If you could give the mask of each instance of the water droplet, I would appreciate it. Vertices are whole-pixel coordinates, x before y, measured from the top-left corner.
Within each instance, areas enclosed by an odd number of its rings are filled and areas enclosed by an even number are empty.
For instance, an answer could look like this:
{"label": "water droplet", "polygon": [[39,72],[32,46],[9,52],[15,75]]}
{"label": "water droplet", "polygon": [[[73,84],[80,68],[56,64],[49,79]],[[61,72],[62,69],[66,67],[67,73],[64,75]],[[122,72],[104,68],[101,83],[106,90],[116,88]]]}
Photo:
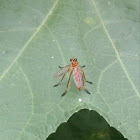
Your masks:
{"label": "water droplet", "polygon": [[79,102],[81,102],[83,100],[79,98]]}
{"label": "water droplet", "polygon": [[51,58],[53,59],[55,57],[52,56]]}

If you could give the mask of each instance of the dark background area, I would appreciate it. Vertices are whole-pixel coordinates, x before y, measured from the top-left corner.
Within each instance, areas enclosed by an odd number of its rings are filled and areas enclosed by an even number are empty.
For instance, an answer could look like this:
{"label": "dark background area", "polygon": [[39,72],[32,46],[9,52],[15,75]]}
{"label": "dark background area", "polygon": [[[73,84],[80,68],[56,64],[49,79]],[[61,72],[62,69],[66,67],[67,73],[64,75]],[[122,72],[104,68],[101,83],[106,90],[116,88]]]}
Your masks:
{"label": "dark background area", "polygon": [[122,134],[114,128],[109,125],[104,118],[95,111],[86,109],[83,109],[78,112],[73,114],[67,122],[62,124],[57,128],[56,132],[51,134],[46,140],[126,140],[128,139],[124,138]]}

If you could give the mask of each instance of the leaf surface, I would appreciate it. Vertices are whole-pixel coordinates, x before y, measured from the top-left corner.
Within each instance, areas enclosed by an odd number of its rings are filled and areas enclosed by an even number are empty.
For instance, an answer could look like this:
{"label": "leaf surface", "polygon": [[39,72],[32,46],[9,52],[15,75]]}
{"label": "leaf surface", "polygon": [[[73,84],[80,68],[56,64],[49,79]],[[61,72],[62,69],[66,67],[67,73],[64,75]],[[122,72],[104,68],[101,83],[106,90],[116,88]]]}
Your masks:
{"label": "leaf surface", "polygon": [[[25,0],[23,1],[13,0],[0,1],[0,63],[0,140],[45,140],[48,135],[55,131],[60,124],[65,121],[75,112],[83,108],[95,110],[105,118],[107,122],[118,130],[126,137],[133,140],[139,140],[140,113],[139,109],[140,101],[140,82],[139,78],[140,74],[139,64],[140,60],[139,54],[140,50],[139,43],[139,1],[121,0],[74,0],[51,0],[47,1],[43,0]],[[59,70],[58,65],[63,66],[69,64],[69,58],[76,57],[79,61],[80,65],[86,65],[84,69],[87,79],[93,82],[93,85],[85,85],[88,90],[93,94],[87,95],[84,90],[78,91],[74,84],[73,78],[71,78],[71,84],[68,93],[63,98],[61,96],[65,89],[68,75],[64,80],[60,87],[52,88],[60,79],[53,78],[54,73]]]}

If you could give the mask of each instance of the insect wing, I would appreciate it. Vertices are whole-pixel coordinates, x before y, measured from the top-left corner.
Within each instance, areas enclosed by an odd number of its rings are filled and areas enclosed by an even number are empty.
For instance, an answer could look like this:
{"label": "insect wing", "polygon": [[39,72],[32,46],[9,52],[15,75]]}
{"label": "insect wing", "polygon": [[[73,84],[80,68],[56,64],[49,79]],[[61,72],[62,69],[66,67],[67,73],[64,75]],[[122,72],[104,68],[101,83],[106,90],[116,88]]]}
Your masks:
{"label": "insect wing", "polygon": [[75,83],[79,90],[81,90],[82,84],[82,72],[80,68],[80,66],[79,68],[78,66],[74,68],[73,74]]}
{"label": "insect wing", "polygon": [[54,77],[58,77],[61,76],[67,72],[70,68],[70,66],[68,65],[64,67],[61,69],[61,70],[56,73],[55,73]]}

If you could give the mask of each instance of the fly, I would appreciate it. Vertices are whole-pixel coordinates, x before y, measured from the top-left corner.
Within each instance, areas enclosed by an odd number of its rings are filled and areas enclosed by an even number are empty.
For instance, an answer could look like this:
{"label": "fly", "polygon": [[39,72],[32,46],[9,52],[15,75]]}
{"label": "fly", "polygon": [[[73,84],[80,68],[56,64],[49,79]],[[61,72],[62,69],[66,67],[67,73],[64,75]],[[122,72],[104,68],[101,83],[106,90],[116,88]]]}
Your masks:
{"label": "fly", "polygon": [[58,84],[54,85],[54,87],[58,86],[63,80],[66,74],[67,73],[69,72],[70,73],[69,76],[66,87],[65,92],[61,95],[63,96],[67,93],[68,87],[69,87],[70,79],[73,73],[74,80],[77,87],[80,92],[82,86],[89,95],[91,93],[85,88],[84,83],[85,82],[92,84],[94,83],[91,82],[86,80],[86,79],[83,69],[82,71],[83,66],[84,68],[85,66],[86,65],[80,66],[76,58],[71,58],[70,61],[71,62],[70,64],[63,67],[60,67],[59,65],[60,70],[61,71],[59,71],[56,73],[55,73],[54,77],[58,77],[62,76],[62,78]]}

